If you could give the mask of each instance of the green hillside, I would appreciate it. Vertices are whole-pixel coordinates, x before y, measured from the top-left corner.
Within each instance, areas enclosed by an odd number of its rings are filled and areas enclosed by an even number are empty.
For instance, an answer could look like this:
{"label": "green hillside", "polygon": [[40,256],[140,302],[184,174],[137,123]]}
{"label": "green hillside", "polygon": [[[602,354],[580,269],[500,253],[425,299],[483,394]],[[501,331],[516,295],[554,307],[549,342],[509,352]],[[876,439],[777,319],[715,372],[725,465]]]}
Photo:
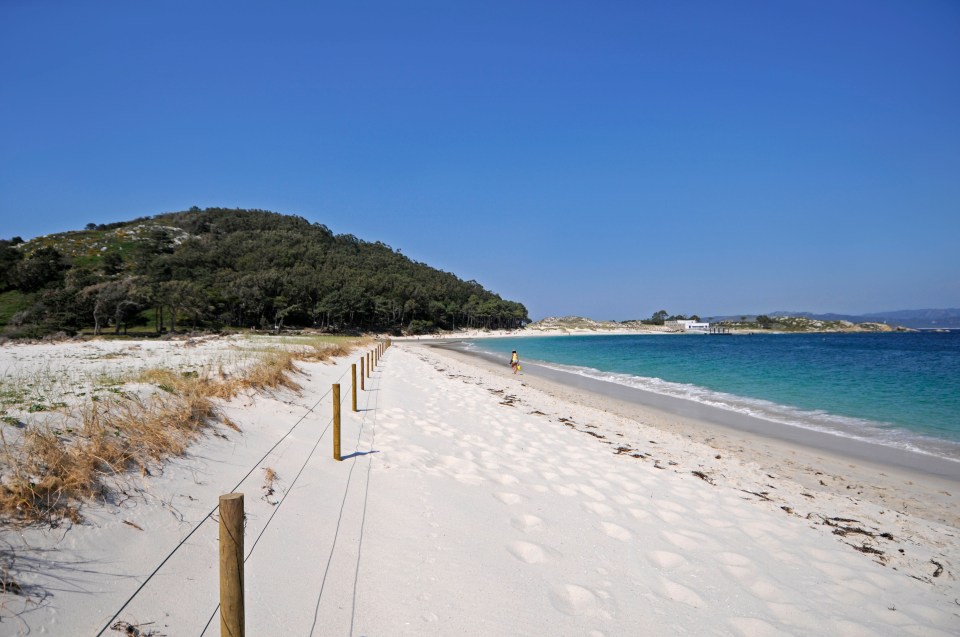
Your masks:
{"label": "green hillside", "polygon": [[85,230],[45,236],[24,243],[18,239],[0,240],[0,331],[9,337],[37,337],[53,333],[144,331],[151,332],[237,328],[313,327],[339,331],[377,330],[418,333],[440,328],[515,328],[529,321],[524,305],[503,299],[476,283],[413,261],[383,243],[363,241],[351,235],[334,235],[326,226],[295,217],[260,210],[194,209],[104,225],[89,224]]}

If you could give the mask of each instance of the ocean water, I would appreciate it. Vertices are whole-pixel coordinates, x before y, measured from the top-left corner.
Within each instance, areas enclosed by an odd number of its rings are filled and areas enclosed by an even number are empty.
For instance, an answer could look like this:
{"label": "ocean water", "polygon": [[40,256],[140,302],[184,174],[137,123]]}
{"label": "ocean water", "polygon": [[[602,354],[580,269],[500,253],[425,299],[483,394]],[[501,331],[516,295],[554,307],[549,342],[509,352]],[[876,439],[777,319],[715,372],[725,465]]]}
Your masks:
{"label": "ocean water", "polygon": [[699,335],[566,336],[481,339],[469,342],[467,347],[504,356],[505,364],[512,349],[517,349],[522,359],[568,372],[708,404],[782,423],[930,454],[960,462],[960,331],[941,333]]}

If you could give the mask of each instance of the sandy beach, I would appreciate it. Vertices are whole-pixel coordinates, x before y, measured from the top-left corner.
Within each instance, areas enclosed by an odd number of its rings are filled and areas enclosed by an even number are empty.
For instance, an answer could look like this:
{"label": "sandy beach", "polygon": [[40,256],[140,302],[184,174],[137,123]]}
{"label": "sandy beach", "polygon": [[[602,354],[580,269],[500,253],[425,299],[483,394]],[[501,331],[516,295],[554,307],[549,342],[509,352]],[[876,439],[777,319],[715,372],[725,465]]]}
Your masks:
{"label": "sandy beach", "polygon": [[[180,457],[149,475],[126,475],[108,496],[81,508],[82,520],[51,526],[4,527],[2,536],[4,591],[0,600],[0,635],[138,634],[143,635],[217,634],[217,496],[234,491],[246,494],[246,618],[248,635],[381,635],[954,635],[960,626],[957,480],[743,431],[558,382],[532,369],[514,377],[504,365],[423,342],[395,342],[359,392],[357,413],[349,409],[350,364],[358,363],[363,350],[330,362],[298,363],[300,390],[250,391],[219,406],[240,431],[215,424]],[[57,370],[57,361],[84,357],[117,367],[155,348],[164,361],[200,366],[203,359],[238,360],[230,340],[214,339],[198,343],[110,344],[4,345],[0,357],[8,376],[41,363]],[[344,386],[343,462],[331,459],[331,383]]]}

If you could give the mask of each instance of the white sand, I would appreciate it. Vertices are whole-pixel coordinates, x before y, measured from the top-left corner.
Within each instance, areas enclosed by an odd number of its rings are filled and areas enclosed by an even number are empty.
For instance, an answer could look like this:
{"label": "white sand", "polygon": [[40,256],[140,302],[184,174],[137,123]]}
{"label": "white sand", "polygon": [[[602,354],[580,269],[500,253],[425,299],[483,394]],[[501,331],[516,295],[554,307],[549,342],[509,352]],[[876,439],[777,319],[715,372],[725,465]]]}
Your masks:
{"label": "white sand", "polygon": [[[331,364],[304,364],[303,393],[250,396],[224,407],[243,433],[218,428],[157,476],[128,479],[115,503],[84,507],[85,523],[53,529],[4,530],[10,574],[24,592],[2,595],[0,634],[96,634],[187,535],[197,528],[117,617],[147,635],[200,635],[217,606],[217,525],[201,521],[236,484],[246,495],[246,616],[249,635],[634,635],[775,635],[780,634],[955,635],[960,627],[960,587],[956,579],[958,528],[920,513],[899,512],[865,496],[813,490],[788,476],[768,477],[767,461],[785,450],[768,446],[757,463],[691,438],[677,421],[668,426],[592,407],[586,396],[566,397],[502,371],[412,343],[392,347],[360,396],[360,413],[349,412],[349,367],[360,355]],[[344,462],[331,459],[329,384],[344,376]],[[814,512],[857,521],[833,523],[893,535],[893,539],[835,535]],[[27,358],[36,346],[0,347],[2,361]],[[276,493],[268,497],[263,488],[265,466],[277,471]],[[858,553],[853,545],[874,547],[884,555]],[[293,427],[292,433],[261,461],[262,456]],[[217,617],[205,634],[219,634]],[[691,474],[702,470],[715,484]],[[931,559],[944,566],[937,578]],[[60,345],[62,353],[83,345]]]}

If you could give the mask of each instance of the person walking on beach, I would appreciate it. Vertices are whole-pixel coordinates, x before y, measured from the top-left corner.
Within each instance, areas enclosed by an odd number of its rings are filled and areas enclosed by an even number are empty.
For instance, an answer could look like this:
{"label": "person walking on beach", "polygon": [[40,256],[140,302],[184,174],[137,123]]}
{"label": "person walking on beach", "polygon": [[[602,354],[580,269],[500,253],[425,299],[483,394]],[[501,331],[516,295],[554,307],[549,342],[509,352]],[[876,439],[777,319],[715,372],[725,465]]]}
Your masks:
{"label": "person walking on beach", "polygon": [[512,352],[510,364],[514,374],[518,373],[520,369],[519,358],[517,351],[513,350]]}

